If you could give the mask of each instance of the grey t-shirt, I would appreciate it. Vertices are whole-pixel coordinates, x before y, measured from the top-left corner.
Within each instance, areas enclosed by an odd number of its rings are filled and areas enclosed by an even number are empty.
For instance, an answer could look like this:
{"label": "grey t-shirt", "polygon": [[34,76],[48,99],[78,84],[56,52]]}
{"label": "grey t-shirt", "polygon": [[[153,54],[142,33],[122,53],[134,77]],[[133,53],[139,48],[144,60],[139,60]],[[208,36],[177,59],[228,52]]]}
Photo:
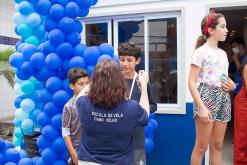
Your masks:
{"label": "grey t-shirt", "polygon": [[62,119],[62,125],[63,129],[69,129],[70,139],[71,137],[72,144],[75,150],[76,150],[80,142],[80,140],[82,129],[81,124],[79,119],[79,115],[78,111],[76,107],[76,100],[75,100],[72,98],[66,103],[63,110]]}

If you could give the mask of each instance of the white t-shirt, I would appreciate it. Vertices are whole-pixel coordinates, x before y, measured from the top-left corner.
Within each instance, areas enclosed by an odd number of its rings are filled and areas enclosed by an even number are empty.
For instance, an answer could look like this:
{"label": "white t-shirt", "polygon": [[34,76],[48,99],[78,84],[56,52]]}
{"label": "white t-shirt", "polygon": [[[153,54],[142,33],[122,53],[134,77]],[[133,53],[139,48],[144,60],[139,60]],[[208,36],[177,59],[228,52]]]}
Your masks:
{"label": "white t-shirt", "polygon": [[200,47],[194,51],[191,64],[193,64],[197,66],[201,69],[199,75],[199,77],[197,81],[199,83],[206,83],[206,84],[215,86],[220,87],[222,83],[220,78],[222,74],[224,74],[228,76],[228,68],[229,64],[226,53],[225,51],[219,48],[215,49],[210,47],[205,44],[204,45]]}

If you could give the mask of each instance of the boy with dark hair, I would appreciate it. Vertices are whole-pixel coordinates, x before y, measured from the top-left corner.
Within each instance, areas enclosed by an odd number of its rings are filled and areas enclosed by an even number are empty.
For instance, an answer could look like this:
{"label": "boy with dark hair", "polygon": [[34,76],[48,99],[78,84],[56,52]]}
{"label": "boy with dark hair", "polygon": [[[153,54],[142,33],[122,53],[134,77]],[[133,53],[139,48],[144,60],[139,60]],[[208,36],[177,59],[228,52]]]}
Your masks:
{"label": "boy with dark hair", "polygon": [[76,98],[79,93],[89,82],[89,78],[88,73],[84,70],[80,68],[73,68],[71,69],[70,69],[67,75],[69,81],[70,87],[74,92],[74,94],[72,98],[66,103],[63,110],[62,119],[62,135],[65,141],[65,143],[69,152],[70,157],[68,160],[68,164],[78,164],[76,163],[78,160],[76,151],[79,144],[81,135],[81,131],[82,131],[78,112],[76,106]]}
{"label": "boy with dark hair", "polygon": [[[141,91],[138,84],[138,73],[134,70],[136,70],[136,66],[140,63],[141,59],[140,57],[141,55],[141,50],[140,48],[136,46],[134,42],[127,42],[129,43],[124,43],[120,45],[118,49],[119,55],[119,59],[123,74],[125,79],[127,80],[128,86],[130,90],[129,95],[129,99],[131,99],[135,100],[139,102],[140,101]],[[134,157],[134,164],[137,165],[146,165],[145,141],[145,131],[144,127],[137,127],[136,131],[135,132],[133,141]],[[150,85],[148,82],[147,87],[147,89],[150,107],[150,112],[155,112],[157,109],[157,105],[155,101],[151,91]]]}

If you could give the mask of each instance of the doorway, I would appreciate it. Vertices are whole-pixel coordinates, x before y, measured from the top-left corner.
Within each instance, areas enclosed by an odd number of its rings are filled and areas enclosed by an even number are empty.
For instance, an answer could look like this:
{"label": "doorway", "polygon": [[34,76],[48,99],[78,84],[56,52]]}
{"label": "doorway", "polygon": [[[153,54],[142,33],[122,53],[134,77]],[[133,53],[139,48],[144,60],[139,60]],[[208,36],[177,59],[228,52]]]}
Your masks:
{"label": "doorway", "polygon": [[[235,6],[233,7],[211,8],[211,10],[215,10],[217,13],[221,13],[225,16],[227,24],[228,32],[228,36],[225,42],[221,43],[219,45],[222,49],[226,51],[228,57],[229,63],[229,75],[233,80],[235,76],[236,68],[234,62],[232,58],[233,53],[230,46],[232,40],[239,37],[243,38],[245,42],[245,47],[247,44],[247,6]],[[234,106],[233,101],[235,96],[237,92],[231,92],[232,108],[232,118],[227,127],[223,148],[223,154],[222,156],[224,165],[233,165],[234,156],[233,151],[233,145],[234,147],[233,141],[234,119]]]}

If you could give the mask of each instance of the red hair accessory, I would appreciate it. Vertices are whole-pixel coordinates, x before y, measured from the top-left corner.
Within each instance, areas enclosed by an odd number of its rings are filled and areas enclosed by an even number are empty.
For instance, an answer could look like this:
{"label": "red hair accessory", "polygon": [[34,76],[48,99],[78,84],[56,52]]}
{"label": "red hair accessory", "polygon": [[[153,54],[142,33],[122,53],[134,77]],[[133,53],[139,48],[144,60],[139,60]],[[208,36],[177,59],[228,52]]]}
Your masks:
{"label": "red hair accessory", "polygon": [[204,29],[204,35],[207,36],[208,32],[208,28],[209,28],[216,14],[215,12],[211,12],[209,16],[208,15],[207,23]]}

